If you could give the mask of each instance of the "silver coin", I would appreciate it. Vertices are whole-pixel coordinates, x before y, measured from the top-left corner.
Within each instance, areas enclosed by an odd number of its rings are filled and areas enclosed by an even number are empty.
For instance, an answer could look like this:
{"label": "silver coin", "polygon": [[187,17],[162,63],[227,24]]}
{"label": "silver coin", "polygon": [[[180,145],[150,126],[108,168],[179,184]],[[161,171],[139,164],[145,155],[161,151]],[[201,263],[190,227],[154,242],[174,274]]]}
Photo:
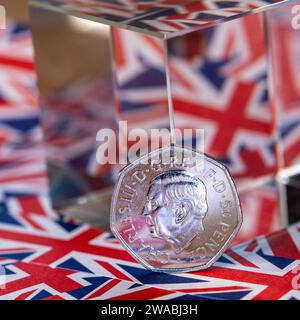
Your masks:
{"label": "silver coin", "polygon": [[206,269],[213,264],[230,244],[240,228],[242,221],[242,214],[236,187],[227,169],[220,163],[208,156],[188,149],[170,146],[155,151],[142,157],[130,164],[121,171],[114,191],[111,208],[111,230],[133,257],[148,269],[160,272],[179,272]]}

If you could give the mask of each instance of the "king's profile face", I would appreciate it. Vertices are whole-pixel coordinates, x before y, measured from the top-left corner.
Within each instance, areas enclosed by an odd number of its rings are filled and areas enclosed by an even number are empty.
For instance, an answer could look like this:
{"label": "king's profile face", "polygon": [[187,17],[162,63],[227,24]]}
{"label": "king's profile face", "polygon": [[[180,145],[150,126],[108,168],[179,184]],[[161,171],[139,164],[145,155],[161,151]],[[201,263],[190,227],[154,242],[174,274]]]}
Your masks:
{"label": "king's profile face", "polygon": [[[201,229],[202,221],[207,209],[205,194],[197,195],[198,187],[194,182],[194,180],[178,181],[169,177],[165,180],[170,182],[165,184],[163,180],[159,180],[152,184],[149,190],[146,203],[144,209],[143,216],[145,217],[151,233],[152,237],[161,239],[165,241],[175,248],[179,248],[184,247],[189,240]],[[200,225],[199,222],[199,216],[202,217]],[[197,224],[196,226],[197,231],[195,231],[195,220]],[[204,202],[199,200],[199,198],[204,199]],[[181,172],[178,176],[184,176]]]}
{"label": "king's profile face", "polygon": [[148,201],[146,205],[146,209],[148,212],[146,219],[151,231],[152,237],[155,237],[163,239],[169,242],[173,242],[174,235],[179,226],[175,224],[174,215],[174,204],[170,202],[168,203],[164,203],[164,194],[156,191],[155,189],[152,189],[149,194]]}

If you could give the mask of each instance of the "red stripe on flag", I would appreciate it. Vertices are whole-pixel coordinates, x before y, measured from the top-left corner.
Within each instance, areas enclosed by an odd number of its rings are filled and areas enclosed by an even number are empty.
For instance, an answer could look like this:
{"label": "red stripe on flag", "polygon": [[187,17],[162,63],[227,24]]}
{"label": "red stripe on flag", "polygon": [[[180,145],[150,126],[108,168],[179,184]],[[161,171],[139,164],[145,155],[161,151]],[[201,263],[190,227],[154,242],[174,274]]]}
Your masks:
{"label": "red stripe on flag", "polygon": [[32,290],[31,291],[20,294],[16,299],[17,300],[24,300],[30,296],[30,295],[36,291],[36,289]]}
{"label": "red stripe on flag", "polygon": [[173,293],[173,292],[162,289],[154,288],[148,288],[143,290],[121,295],[107,300],[148,300],[157,298],[161,298],[163,295],[167,295],[168,294]]}
{"label": "red stripe on flag", "polygon": [[251,252],[256,248],[258,244],[257,245],[257,240],[252,240],[254,241],[251,241],[249,245],[245,248],[245,251],[250,252]]}
{"label": "red stripe on flag", "polygon": [[186,293],[203,293],[224,291],[239,290],[249,290],[249,288],[247,288],[239,286],[229,286],[227,287],[223,286],[225,287],[220,287],[202,288],[184,289],[179,289],[178,291]]}
{"label": "red stripe on flag", "polygon": [[115,279],[113,279],[107,283],[102,287],[100,289],[95,291],[92,295],[86,298],[87,299],[91,299],[96,297],[100,297],[101,296],[112,288],[116,286],[117,284],[121,282],[122,281]]}
{"label": "red stripe on flag", "polygon": [[96,262],[107,270],[113,275],[119,279],[127,281],[132,281],[132,279],[131,279],[114,267],[109,263],[102,261],[98,261]]}
{"label": "red stripe on flag", "polygon": [[21,60],[12,58],[10,57],[6,57],[0,56],[0,64],[3,64],[11,66],[15,68],[18,68],[32,71],[33,70],[35,69],[34,64],[32,61]]}
{"label": "red stripe on flag", "polygon": [[273,252],[275,256],[295,260],[300,259],[300,253],[298,249],[292,239],[288,231],[289,230],[281,230],[279,231],[274,233],[266,237]]}
{"label": "red stripe on flag", "polygon": [[258,268],[258,267],[238,254],[230,249],[226,251],[226,254],[241,264],[241,265],[253,268]]}

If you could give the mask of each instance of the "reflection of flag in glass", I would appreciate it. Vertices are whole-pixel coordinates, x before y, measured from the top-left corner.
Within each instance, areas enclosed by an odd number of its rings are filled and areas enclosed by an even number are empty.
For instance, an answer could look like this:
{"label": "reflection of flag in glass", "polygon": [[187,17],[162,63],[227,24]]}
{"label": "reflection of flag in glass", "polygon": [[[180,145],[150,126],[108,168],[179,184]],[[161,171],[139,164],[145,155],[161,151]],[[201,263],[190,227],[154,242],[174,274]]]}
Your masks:
{"label": "reflection of flag in glass", "polygon": [[280,228],[280,223],[279,192],[276,181],[274,180],[256,187],[249,188],[239,193],[239,196],[243,213],[243,223],[237,236],[234,240],[234,243],[240,243],[253,238],[253,235],[257,236],[267,234]]}
{"label": "reflection of flag in glass", "polygon": [[284,0],[262,0],[258,1],[252,0],[242,1],[244,0],[234,1],[219,0],[201,1],[176,0],[172,1],[168,0],[139,1],[97,0],[91,0],[87,1],[79,0],[40,0],[53,6],[58,7],[67,12],[98,17],[110,22],[118,22],[131,27],[137,28],[143,31],[150,31],[162,34],[167,34],[194,28],[198,29],[203,27],[207,27],[229,18],[239,16],[242,14],[249,13],[257,9],[261,9],[273,3],[280,2]]}
{"label": "reflection of flag in glass", "polygon": [[273,102],[278,114],[277,119],[279,127],[281,142],[279,150],[283,160],[280,166],[288,167],[297,163],[300,159],[300,69],[300,51],[299,32],[290,27],[290,15],[289,11],[283,11],[282,13],[278,11],[274,16],[270,16],[270,49],[272,53],[272,69],[273,75],[272,79],[273,91]]}
{"label": "reflection of flag in glass", "polygon": [[[273,134],[273,117],[268,101],[266,70],[266,58],[262,16],[256,15],[221,25],[198,34],[199,45],[195,48],[196,36],[170,40],[170,66],[172,78],[172,95],[174,104],[176,125],[180,128],[200,128],[205,130],[205,151],[223,161],[230,169],[236,179],[242,179],[263,176],[275,172],[275,142]],[[115,43],[120,117],[139,127],[168,127],[167,95],[165,82],[162,41],[153,38],[126,31],[118,30],[115,34]],[[192,55],[189,47],[193,46]]]}

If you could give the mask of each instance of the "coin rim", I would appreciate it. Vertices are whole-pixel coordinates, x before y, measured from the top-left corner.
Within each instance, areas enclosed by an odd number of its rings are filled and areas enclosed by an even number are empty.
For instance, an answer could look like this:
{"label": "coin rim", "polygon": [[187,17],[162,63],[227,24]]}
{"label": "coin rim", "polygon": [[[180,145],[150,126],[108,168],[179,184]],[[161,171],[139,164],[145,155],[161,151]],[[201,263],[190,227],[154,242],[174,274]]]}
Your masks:
{"label": "coin rim", "polygon": [[114,190],[111,204],[110,213],[110,228],[115,237],[119,239],[121,243],[132,257],[149,270],[154,272],[171,273],[183,272],[192,271],[198,271],[202,270],[207,269],[213,265],[226,250],[229,246],[239,231],[243,222],[243,217],[242,210],[238,193],[235,183],[227,167],[205,153],[201,154],[193,149],[185,148],[174,146],[175,149],[179,148],[183,150],[191,151],[201,156],[203,155],[213,164],[219,167],[226,175],[231,185],[235,191],[234,196],[236,202],[236,206],[238,211],[238,222],[230,236],[214,257],[204,264],[200,266],[187,267],[179,268],[169,268],[153,267],[137,254],[125,241],[113,224],[113,215],[115,211],[116,205],[116,199],[119,192],[121,186],[121,182],[127,172],[132,169],[135,165],[140,163],[143,158],[148,157],[155,153],[170,149],[173,146],[168,146],[153,151],[147,154],[146,154],[130,163],[120,171],[118,180]]}

